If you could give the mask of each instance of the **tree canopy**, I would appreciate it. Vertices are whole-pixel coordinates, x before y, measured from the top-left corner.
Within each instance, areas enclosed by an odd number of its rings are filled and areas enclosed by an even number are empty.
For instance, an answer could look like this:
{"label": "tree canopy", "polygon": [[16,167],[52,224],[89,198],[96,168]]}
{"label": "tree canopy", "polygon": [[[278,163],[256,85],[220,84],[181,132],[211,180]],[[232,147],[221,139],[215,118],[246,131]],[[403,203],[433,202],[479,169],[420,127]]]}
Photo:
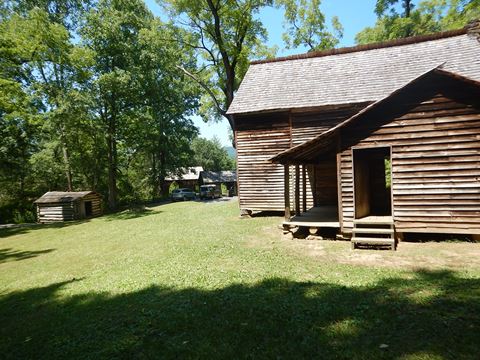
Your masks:
{"label": "tree canopy", "polygon": [[457,29],[464,26],[470,21],[480,17],[480,0],[424,0],[420,1],[416,4],[410,0],[377,0],[376,5],[374,10],[377,16],[377,21],[373,27],[367,27],[356,35],[356,42],[362,44],[390,40],[412,36],[428,34],[436,32]]}
{"label": "tree canopy", "polygon": [[220,140],[216,137],[211,140],[203,138],[197,138],[192,142],[193,158],[191,162],[191,166],[202,166],[204,170],[209,171],[234,170],[236,166],[235,161],[228,153],[226,149],[221,145]]}
{"label": "tree canopy", "polygon": [[310,51],[323,50],[333,48],[338,44],[343,34],[343,28],[339,21],[338,17],[332,17],[330,30],[326,24],[326,19],[320,8],[321,0],[277,0],[277,4],[284,7],[285,11],[285,24],[288,30],[282,35],[287,48],[297,48],[304,45]]}

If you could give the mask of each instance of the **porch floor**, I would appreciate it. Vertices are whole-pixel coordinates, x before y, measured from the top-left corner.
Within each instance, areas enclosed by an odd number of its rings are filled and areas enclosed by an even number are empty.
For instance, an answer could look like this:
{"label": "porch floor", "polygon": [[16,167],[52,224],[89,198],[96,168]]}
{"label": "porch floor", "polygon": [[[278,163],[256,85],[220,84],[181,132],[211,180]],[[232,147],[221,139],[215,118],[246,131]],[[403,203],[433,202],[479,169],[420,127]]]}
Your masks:
{"label": "porch floor", "polygon": [[300,215],[296,215],[291,218],[290,221],[285,220],[282,225],[295,226],[314,227],[318,228],[323,227],[335,228],[339,228],[340,226],[337,207],[333,206],[321,206],[317,207],[313,207]]}

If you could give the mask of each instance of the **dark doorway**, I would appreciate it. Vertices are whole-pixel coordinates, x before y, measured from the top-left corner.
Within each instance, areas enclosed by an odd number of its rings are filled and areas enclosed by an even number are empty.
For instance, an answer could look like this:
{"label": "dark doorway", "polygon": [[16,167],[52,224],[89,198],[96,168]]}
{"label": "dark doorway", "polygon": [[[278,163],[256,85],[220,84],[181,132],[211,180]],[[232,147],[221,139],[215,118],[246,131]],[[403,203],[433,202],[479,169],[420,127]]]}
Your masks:
{"label": "dark doorway", "polygon": [[392,214],[391,207],[391,168],[390,147],[377,147],[379,148],[355,149],[353,150],[355,198],[355,218],[361,218],[367,216],[389,216]]}
{"label": "dark doorway", "polygon": [[86,201],[85,204],[85,216],[88,217],[92,216],[93,209],[92,208],[92,202],[90,201]]}

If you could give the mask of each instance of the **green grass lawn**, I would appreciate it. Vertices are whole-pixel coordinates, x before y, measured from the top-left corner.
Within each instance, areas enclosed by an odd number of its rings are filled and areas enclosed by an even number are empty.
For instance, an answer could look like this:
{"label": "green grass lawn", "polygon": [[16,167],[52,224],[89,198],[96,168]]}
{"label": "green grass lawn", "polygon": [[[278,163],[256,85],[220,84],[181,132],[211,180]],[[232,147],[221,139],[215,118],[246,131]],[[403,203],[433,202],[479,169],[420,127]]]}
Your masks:
{"label": "green grass lawn", "polygon": [[[106,216],[83,223],[0,231],[0,358],[10,359],[167,358],[320,358],[363,359],[386,358],[409,359],[478,359],[480,352],[480,269],[466,262],[454,268],[423,268],[420,261],[416,267],[368,265],[338,260],[335,254],[342,253],[352,257],[387,253],[358,250],[352,254],[346,242],[311,242],[322,246],[326,256],[318,257],[301,250],[303,243],[282,239],[278,228],[279,218],[269,217],[238,219],[238,206],[235,202],[221,203],[187,202],[158,206],[141,213],[124,213]],[[401,245],[398,252],[385,255],[393,258],[402,254]]]}

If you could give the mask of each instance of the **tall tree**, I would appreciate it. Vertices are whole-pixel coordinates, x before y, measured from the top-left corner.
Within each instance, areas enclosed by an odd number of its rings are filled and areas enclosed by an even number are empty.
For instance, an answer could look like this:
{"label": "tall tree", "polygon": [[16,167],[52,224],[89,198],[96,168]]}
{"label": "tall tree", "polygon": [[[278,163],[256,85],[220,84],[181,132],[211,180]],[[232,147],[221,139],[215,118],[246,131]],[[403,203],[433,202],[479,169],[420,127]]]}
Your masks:
{"label": "tall tree", "polygon": [[86,18],[86,22],[80,31],[84,45],[92,52],[94,59],[94,64],[92,68],[93,79],[90,90],[95,102],[95,108],[104,127],[107,146],[108,170],[108,204],[110,209],[115,209],[117,206],[118,194],[117,182],[119,163],[118,152],[118,146],[125,136],[125,125],[134,114],[135,106],[141,95],[140,81],[138,69],[140,64],[139,37],[141,29],[146,28],[153,19],[152,15],[141,1],[115,0],[101,0],[95,9],[91,10]]}
{"label": "tall tree", "polygon": [[75,113],[76,107],[76,91],[77,65],[72,60],[74,48],[70,41],[70,35],[67,29],[60,23],[52,22],[46,12],[38,8],[33,8],[25,16],[15,15],[8,19],[4,36],[9,38],[10,43],[17,53],[17,58],[22,64],[22,71],[28,73],[28,81],[24,81],[21,85],[25,91],[30,92],[43,106],[41,110],[44,130],[51,134],[51,141],[57,142],[62,151],[62,157],[64,164],[64,171],[66,184],[65,188],[70,191],[73,189],[72,173],[68,135],[75,126],[75,122],[80,116]]}
{"label": "tall tree", "polygon": [[196,64],[193,48],[184,48],[181,42],[171,41],[174,37],[190,36],[180,29],[164,24],[153,16],[142,1],[112,0],[92,1],[94,7],[85,15],[84,1],[70,0],[19,0],[3,2],[0,6],[0,134],[0,221],[14,218],[12,210],[17,211],[21,200],[31,207],[31,200],[46,190],[76,190],[88,188],[108,194],[112,210],[117,206],[117,199],[124,201],[134,198],[148,199],[158,197],[166,174],[177,167],[188,165],[192,155],[191,142],[199,133],[189,118],[198,106],[198,89],[178,67],[195,74]]}
{"label": "tall tree", "polygon": [[285,24],[288,30],[282,35],[287,48],[297,48],[301,46],[306,46],[309,51],[314,51],[328,49],[335,47],[343,35],[343,28],[337,16],[332,18],[331,23],[331,29],[327,27],[325,16],[320,8],[321,0],[277,0],[277,5],[284,7],[285,13]]}
{"label": "tall tree", "polygon": [[[125,191],[130,191],[131,187],[127,180],[128,176],[121,176],[122,168],[127,174],[132,163],[140,157],[150,160],[149,183],[156,189],[161,188],[161,183],[169,167],[181,162],[185,149],[196,134],[196,130],[190,120],[184,118],[197,107],[197,90],[183,78],[187,75],[178,68],[188,72],[194,72],[195,68],[192,63],[193,54],[191,49],[184,50],[173,40],[174,34],[180,38],[185,35],[183,31],[169,27],[157,20],[141,0],[100,0],[94,11],[90,12],[80,33],[84,44],[94,55],[93,80],[90,85],[90,91],[94,99],[96,112],[103,126],[106,137],[108,173],[108,200],[110,209],[115,209],[117,205],[119,176]],[[157,190],[152,190],[153,198]]]}
{"label": "tall tree", "polygon": [[139,174],[145,174],[144,178],[148,179],[148,196],[153,199],[158,198],[165,190],[165,178],[167,174],[178,168],[187,166],[191,155],[191,141],[197,135],[198,131],[189,117],[198,107],[198,89],[177,66],[179,65],[193,72],[195,68],[193,49],[184,48],[177,42],[164,41],[162,37],[189,36],[184,31],[155,20],[149,29],[144,29],[140,35],[141,57],[141,69],[145,101],[139,104],[139,120],[130,124],[131,147],[137,149],[131,158],[135,176],[139,180]]}
{"label": "tall tree", "polygon": [[222,116],[226,117],[233,126],[232,119],[226,115],[226,111],[233,100],[236,91],[248,67],[249,61],[253,58],[271,54],[271,50],[262,45],[266,40],[267,34],[265,26],[255,17],[264,6],[272,5],[273,0],[247,0],[243,1],[229,0],[157,0],[157,2],[165,8],[175,24],[188,30],[192,36],[189,43],[181,39],[185,45],[195,49],[198,55],[201,71],[197,73],[184,71],[205,90],[200,113],[205,120],[218,119]]}

